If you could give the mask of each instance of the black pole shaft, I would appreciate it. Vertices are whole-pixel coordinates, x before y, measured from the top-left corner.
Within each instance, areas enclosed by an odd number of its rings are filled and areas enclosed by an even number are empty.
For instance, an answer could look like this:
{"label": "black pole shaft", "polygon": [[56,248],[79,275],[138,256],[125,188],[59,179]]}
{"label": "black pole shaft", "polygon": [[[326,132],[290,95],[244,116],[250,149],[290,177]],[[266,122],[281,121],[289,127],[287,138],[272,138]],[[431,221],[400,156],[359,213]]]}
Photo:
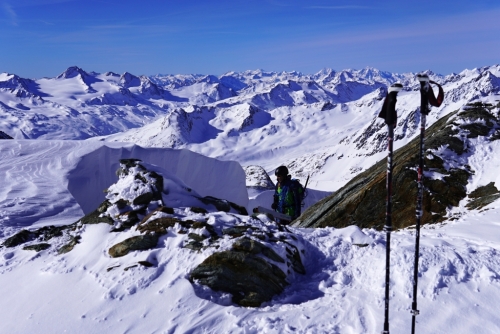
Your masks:
{"label": "black pole shaft", "polygon": [[424,76],[419,77],[421,87],[420,91],[421,95],[421,106],[420,111],[421,117],[420,134],[419,161],[417,185],[416,223],[416,233],[414,267],[413,287],[412,314],[412,329],[411,333],[415,334],[416,321],[416,317],[419,313],[417,306],[418,271],[419,257],[420,226],[423,213],[423,196],[424,190],[423,186],[424,158],[424,144],[425,132],[426,116],[429,112],[429,105],[427,91],[429,88],[428,77]]}
{"label": "black pole shaft", "polygon": [[384,329],[383,334],[389,334],[389,309],[390,265],[390,243],[392,227],[392,168],[393,146],[393,136],[394,124],[388,124],[388,139],[387,137],[388,143],[387,170],[386,186],[387,190],[386,207],[386,223],[384,229],[386,232],[386,267],[385,290],[385,312]]}
{"label": "black pole shaft", "polygon": [[426,115],[421,113],[420,150],[419,161],[418,173],[417,186],[418,191],[417,194],[416,217],[416,235],[415,248],[414,269],[413,290],[412,313],[412,334],[416,333],[415,332],[416,318],[419,312],[417,308],[417,298],[418,276],[419,254],[419,248],[420,230],[421,220],[423,212],[422,206],[423,198],[423,181],[424,159],[424,147],[425,129]]}

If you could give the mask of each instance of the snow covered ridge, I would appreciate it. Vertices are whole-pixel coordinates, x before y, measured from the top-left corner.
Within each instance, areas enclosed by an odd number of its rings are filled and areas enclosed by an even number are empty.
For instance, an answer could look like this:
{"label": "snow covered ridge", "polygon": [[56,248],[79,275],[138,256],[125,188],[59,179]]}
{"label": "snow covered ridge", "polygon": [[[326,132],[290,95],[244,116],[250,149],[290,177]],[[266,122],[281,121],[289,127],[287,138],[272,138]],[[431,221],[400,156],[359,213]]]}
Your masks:
{"label": "snow covered ridge", "polygon": [[[46,251],[56,256],[71,252],[83,240],[82,235],[86,225],[104,223],[109,225],[109,233],[116,234],[124,232],[125,237],[117,236],[113,239],[121,241],[111,246],[101,245],[107,251],[108,271],[121,267],[111,259],[124,257],[133,252],[150,251],[158,252],[158,245],[166,247],[168,238],[174,238],[181,248],[203,253],[204,261],[200,264],[195,263],[188,266],[193,268],[187,278],[197,286],[201,284],[220,292],[231,293],[233,302],[243,306],[259,306],[282,292],[286,286],[293,282],[295,274],[305,274],[302,258],[305,254],[303,240],[285,228],[271,221],[264,215],[253,218],[248,216],[246,209],[228,201],[209,197],[202,197],[193,190],[188,188],[173,175],[162,175],[152,170],[150,166],[137,159],[121,159],[118,172],[119,180],[107,189],[106,200],[95,210],[73,224],[58,226],[47,226],[31,230],[24,229],[5,240],[1,246],[7,248],[21,248],[25,251]],[[124,267],[125,271],[138,266],[155,267],[159,263],[150,256],[142,256],[148,259]]]}
{"label": "snow covered ridge", "polygon": [[[0,75],[0,131],[14,138],[39,139],[80,139],[93,138],[113,142],[128,142],[147,147],[185,148],[213,158],[238,161],[242,166],[259,165],[269,172],[281,164],[288,165],[291,172],[303,181],[310,175],[312,188],[330,191],[337,189],[369,166],[382,158],[385,146],[383,122],[377,117],[387,86],[397,81],[402,83],[406,89],[398,95],[399,122],[396,131],[396,148],[402,146],[415,137],[418,131],[419,85],[413,73],[399,74],[384,72],[372,68],[339,71],[323,70],[313,75],[294,72],[270,72],[260,71],[230,72],[218,77],[210,75],[175,75],[137,76],[127,72],[120,75],[112,72],[100,73],[88,72],[72,66],[56,78],[24,79],[5,73]],[[432,112],[427,119],[429,124],[471,102],[488,100],[493,103],[500,99],[500,65],[493,65],[444,76],[427,71],[430,77],[443,85],[446,95],[443,105]]]}

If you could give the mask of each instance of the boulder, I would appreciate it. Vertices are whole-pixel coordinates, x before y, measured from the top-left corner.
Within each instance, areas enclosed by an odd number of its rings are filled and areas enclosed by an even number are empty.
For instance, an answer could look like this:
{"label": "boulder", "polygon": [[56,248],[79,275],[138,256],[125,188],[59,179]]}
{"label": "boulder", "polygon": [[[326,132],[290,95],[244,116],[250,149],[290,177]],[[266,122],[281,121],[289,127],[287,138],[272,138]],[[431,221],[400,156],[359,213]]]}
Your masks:
{"label": "boulder", "polygon": [[36,234],[30,231],[26,230],[23,229],[23,230],[8,238],[4,241],[2,245],[5,247],[14,247],[29,241],[33,239],[36,235]]}
{"label": "boulder", "polygon": [[50,248],[50,244],[46,243],[38,243],[40,244],[35,244],[23,247],[23,250],[33,250],[37,252],[39,252],[46,249]]}
{"label": "boulder", "polygon": [[148,234],[136,236],[127,239],[111,247],[108,251],[109,255],[114,258],[124,256],[128,254],[129,252],[139,250],[146,250],[150,249],[155,248],[158,242],[159,235],[152,233],[154,234]]}
{"label": "boulder", "polygon": [[231,293],[233,302],[241,306],[256,307],[260,306],[263,302],[271,300],[274,296],[282,292],[288,284],[286,280],[286,274],[276,266],[266,261],[257,255],[251,253],[234,250],[215,253],[210,256],[192,271],[189,276],[190,280],[207,286],[214,290]]}
{"label": "boulder", "polygon": [[79,242],[81,238],[80,236],[73,236],[75,237],[71,237],[71,239],[69,242],[58,249],[58,254],[64,254],[70,252]]}
{"label": "boulder", "polygon": [[471,192],[468,197],[472,200],[465,206],[470,210],[479,209],[491,203],[500,198],[500,192],[495,186],[494,182],[490,182],[490,183],[484,186],[479,187],[475,190]]}

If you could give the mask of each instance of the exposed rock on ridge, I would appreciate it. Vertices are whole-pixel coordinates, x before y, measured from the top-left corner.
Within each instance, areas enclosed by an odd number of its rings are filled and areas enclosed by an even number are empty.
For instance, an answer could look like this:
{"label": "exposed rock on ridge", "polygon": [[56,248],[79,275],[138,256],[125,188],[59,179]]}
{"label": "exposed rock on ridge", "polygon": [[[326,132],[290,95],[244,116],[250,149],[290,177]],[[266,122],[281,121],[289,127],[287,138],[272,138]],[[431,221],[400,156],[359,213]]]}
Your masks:
{"label": "exposed rock on ridge", "polygon": [[[497,133],[500,126],[498,111],[491,105],[477,103],[469,105],[462,110],[451,113],[436,122],[426,131],[425,146],[426,151],[425,158],[423,212],[422,224],[436,223],[444,220],[448,209],[459,204],[466,196],[466,186],[470,177],[474,172],[467,163],[467,156],[475,149],[470,140],[479,136],[491,141],[498,139]],[[305,227],[322,227],[331,226],[339,228],[351,225],[356,225],[362,228],[382,229],[385,221],[386,177],[386,159],[384,159],[355,177],[335,193],[311,207],[300,217],[295,225]],[[417,176],[419,137],[393,153],[393,226],[398,229],[414,225],[417,188]]]}

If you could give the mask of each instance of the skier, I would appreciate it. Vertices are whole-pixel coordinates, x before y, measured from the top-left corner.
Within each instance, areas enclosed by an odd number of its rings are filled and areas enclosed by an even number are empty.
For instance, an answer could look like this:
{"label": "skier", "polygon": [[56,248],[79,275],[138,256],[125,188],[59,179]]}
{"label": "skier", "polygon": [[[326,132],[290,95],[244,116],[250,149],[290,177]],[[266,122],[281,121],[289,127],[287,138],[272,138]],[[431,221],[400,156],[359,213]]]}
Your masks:
{"label": "skier", "polygon": [[275,211],[291,216],[291,221],[286,221],[281,218],[278,222],[286,225],[300,216],[301,212],[302,201],[304,197],[304,189],[298,180],[292,179],[286,166],[280,166],[275,171],[275,175],[277,178],[277,182],[275,190],[273,205],[271,206]]}

